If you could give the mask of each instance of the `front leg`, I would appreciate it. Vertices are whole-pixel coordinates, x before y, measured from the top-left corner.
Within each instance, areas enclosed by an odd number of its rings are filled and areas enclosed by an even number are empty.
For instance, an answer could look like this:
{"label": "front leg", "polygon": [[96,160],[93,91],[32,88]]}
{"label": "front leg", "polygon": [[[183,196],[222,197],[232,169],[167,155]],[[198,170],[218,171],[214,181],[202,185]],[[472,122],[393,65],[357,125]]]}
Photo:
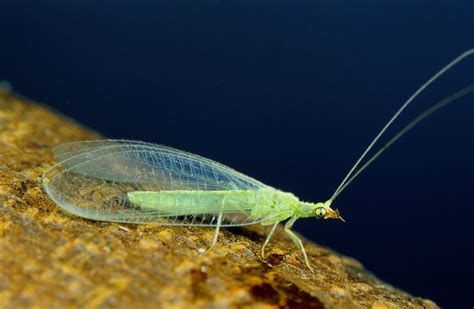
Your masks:
{"label": "front leg", "polygon": [[288,221],[287,221],[284,227],[285,232],[290,236],[292,240],[295,244],[301,251],[303,255],[305,263],[310,270],[314,273],[314,271],[310,264],[305,250],[303,244],[301,240],[291,229],[293,225],[298,218],[292,218]]}

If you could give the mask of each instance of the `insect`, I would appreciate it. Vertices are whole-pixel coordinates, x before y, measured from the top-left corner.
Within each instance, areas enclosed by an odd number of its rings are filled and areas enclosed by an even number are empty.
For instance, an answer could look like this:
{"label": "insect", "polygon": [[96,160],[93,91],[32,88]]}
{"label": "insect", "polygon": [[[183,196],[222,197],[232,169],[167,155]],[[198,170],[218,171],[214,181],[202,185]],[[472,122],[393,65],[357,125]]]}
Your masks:
{"label": "insect", "polygon": [[75,142],[61,145],[53,149],[57,164],[50,168],[43,176],[44,188],[53,201],[66,211],[78,216],[95,220],[141,224],[145,223],[180,226],[202,226],[215,228],[211,248],[216,244],[220,228],[226,226],[241,226],[258,223],[272,227],[261,249],[262,256],[279,223],[285,221],[284,229],[296,246],[300,249],[307,267],[312,270],[309,260],[301,240],[291,229],[298,218],[337,219],[343,220],[338,210],[331,207],[334,201],[353,180],[384,151],[415,125],[434,112],[466,94],[474,91],[474,85],[467,87],[439,102],[414,119],[360,167],[362,161],[391,124],[408,105],[430,84],[463,59],[474,54],[474,49],[470,49],[459,56],[443,68],[418,89],[401,107],[380,131],[355,163],[328,201],[315,203],[300,201],[295,195],[273,188],[217,162],[189,153],[164,146],[135,141],[119,140],[103,140]]}

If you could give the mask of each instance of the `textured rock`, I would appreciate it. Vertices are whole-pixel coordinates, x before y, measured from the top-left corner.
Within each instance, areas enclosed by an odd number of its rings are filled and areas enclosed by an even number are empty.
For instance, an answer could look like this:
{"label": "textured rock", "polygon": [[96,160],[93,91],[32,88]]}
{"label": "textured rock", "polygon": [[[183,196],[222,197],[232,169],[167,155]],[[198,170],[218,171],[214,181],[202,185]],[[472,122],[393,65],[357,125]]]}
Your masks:
{"label": "textured rock", "polygon": [[263,260],[259,254],[266,230],[260,226],[222,229],[218,244],[212,251],[200,254],[198,248],[206,248],[212,240],[213,230],[205,228],[182,228],[144,225],[140,226],[91,221],[72,216],[60,210],[44,193],[41,186],[41,175],[53,162],[51,146],[70,141],[98,138],[97,134],[82,127],[76,123],[37,104],[10,92],[5,86],[0,92],[0,308],[31,307],[50,308],[70,306],[83,307],[124,307],[142,305],[149,307],[181,308],[186,306],[199,307],[305,308],[436,308],[436,304],[429,300],[414,297],[381,281],[365,270],[358,261],[306,241],[307,252],[316,271],[313,275],[302,263],[297,250],[288,250],[293,245],[280,229],[269,247],[267,260]]}

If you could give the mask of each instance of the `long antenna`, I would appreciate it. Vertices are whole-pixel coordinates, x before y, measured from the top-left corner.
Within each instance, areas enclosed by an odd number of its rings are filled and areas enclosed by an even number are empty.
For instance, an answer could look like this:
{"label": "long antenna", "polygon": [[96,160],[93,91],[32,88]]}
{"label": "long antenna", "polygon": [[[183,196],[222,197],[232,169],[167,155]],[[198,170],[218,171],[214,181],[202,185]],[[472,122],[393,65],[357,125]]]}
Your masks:
{"label": "long antenna", "polygon": [[[413,100],[431,84],[451,68],[464,59],[474,54],[474,48],[466,51],[457,57],[440,70],[412,94],[409,98],[397,111],[372,141],[355,163],[350,170],[333,194],[329,200],[332,202],[360,172],[364,169],[389,146],[404,134],[416,124],[438,109],[447,104],[447,103],[430,112],[420,119],[417,119],[423,115],[423,113],[418,117],[391,140],[385,146],[360,169],[351,179],[351,177],[356,169],[367,154],[390,126]],[[444,100],[433,106],[433,108],[444,101]],[[425,111],[427,112],[432,109]],[[452,98],[450,97],[446,99]]]}
{"label": "long antenna", "polygon": [[361,167],[350,177],[340,189],[337,194],[334,198],[342,192],[357,176],[377,158],[395,142],[399,139],[415,126],[423,120],[435,112],[444,107],[450,103],[463,97],[473,92],[474,92],[474,83],[468,86],[440,101],[430,108],[426,110],[420,114],[401,130],[392,138],[379,150]]}

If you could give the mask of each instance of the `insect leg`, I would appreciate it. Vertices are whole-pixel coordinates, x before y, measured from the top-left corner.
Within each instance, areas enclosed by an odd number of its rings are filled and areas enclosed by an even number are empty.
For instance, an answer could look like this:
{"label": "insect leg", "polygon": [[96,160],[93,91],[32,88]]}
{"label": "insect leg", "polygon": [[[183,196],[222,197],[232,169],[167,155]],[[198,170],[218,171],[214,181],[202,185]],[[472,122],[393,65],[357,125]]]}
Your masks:
{"label": "insect leg", "polygon": [[210,250],[214,247],[217,242],[219,232],[220,228],[223,218],[223,210],[225,203],[226,198],[224,197],[222,201],[222,202],[219,214],[217,219],[215,232],[214,235],[211,246],[208,250]]}
{"label": "insect leg", "polygon": [[301,240],[291,229],[293,225],[298,218],[291,218],[285,225],[284,227],[285,231],[291,238],[294,243],[298,246],[302,253],[304,258],[305,263],[310,270],[314,273],[313,269],[310,265],[307,255],[302,242]]}
{"label": "insect leg", "polygon": [[223,217],[223,213],[221,211],[218,216],[215,230],[214,235],[210,248],[207,250],[211,250],[215,245],[217,243],[218,237],[219,232]]}
{"label": "insect leg", "polygon": [[261,254],[264,259],[265,257],[265,248],[271,239],[274,233],[279,222],[276,222],[273,226],[264,243],[262,246],[261,250]]}

